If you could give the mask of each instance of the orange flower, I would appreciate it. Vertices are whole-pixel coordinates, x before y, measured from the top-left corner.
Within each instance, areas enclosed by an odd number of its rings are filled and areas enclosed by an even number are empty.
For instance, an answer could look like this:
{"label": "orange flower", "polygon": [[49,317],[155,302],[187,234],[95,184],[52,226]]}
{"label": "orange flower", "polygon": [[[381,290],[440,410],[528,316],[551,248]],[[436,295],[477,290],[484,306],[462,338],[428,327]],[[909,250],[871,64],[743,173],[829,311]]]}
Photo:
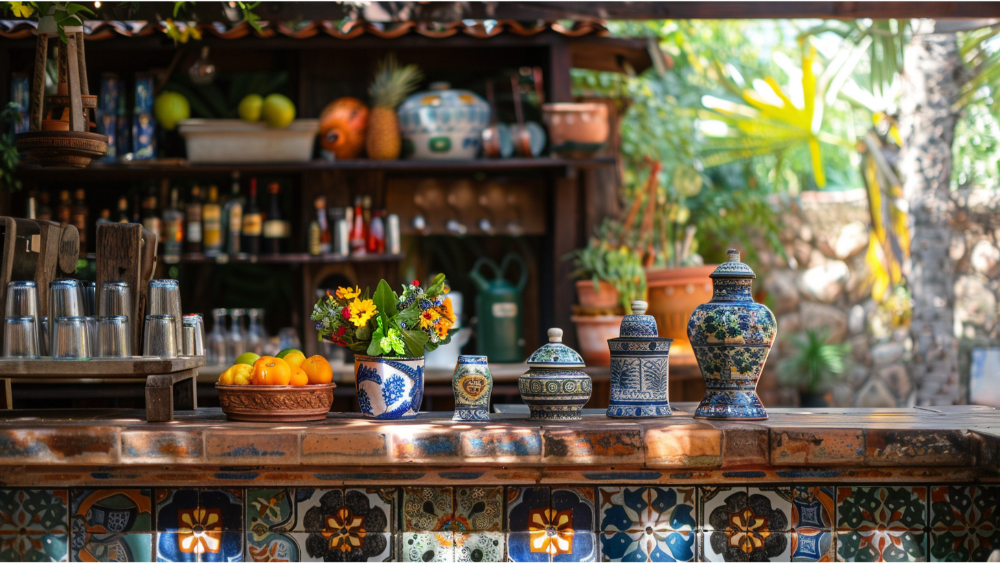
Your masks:
{"label": "orange flower", "polygon": [[442,317],[446,318],[449,322],[449,324],[454,324],[456,320],[456,316],[454,313],[451,299],[447,297],[441,307],[438,310]]}

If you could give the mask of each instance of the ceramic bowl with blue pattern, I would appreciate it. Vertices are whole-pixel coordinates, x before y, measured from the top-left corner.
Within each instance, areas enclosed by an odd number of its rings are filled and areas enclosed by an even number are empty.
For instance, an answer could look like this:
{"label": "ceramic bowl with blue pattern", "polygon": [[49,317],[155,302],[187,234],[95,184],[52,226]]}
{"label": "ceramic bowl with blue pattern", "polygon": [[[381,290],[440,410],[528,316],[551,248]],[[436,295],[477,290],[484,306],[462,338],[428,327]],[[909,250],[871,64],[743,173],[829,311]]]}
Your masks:
{"label": "ceramic bowl with blue pattern", "polygon": [[490,108],[484,100],[469,90],[451,89],[447,83],[433,83],[430,90],[412,95],[398,108],[398,117],[404,145],[404,152],[412,159],[475,159],[481,147],[483,129],[489,124]]}

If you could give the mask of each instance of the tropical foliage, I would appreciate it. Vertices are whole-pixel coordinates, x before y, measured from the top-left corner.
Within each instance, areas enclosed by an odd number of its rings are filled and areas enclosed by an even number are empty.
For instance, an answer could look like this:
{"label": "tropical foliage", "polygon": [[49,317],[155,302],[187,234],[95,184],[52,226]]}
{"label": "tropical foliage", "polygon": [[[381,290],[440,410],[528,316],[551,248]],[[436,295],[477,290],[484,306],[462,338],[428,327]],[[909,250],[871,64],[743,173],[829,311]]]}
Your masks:
{"label": "tropical foliage", "polygon": [[812,393],[822,391],[844,373],[848,364],[847,359],[850,353],[850,345],[845,343],[839,344],[829,344],[827,332],[808,330],[805,335],[794,336],[792,342],[795,349],[791,357],[783,360],[779,363],[779,380],[784,384],[796,387],[802,391]]}
{"label": "tropical foliage", "polygon": [[[619,292],[619,304],[627,313],[631,313],[631,301],[644,299],[646,295],[646,276],[640,256],[625,245],[613,246],[605,236],[594,236],[586,247],[577,250],[565,257],[574,261],[575,269],[572,276],[582,279],[593,280],[595,291],[599,291],[599,282],[603,281],[610,284]],[[610,228],[611,224],[607,222],[605,229]]]}

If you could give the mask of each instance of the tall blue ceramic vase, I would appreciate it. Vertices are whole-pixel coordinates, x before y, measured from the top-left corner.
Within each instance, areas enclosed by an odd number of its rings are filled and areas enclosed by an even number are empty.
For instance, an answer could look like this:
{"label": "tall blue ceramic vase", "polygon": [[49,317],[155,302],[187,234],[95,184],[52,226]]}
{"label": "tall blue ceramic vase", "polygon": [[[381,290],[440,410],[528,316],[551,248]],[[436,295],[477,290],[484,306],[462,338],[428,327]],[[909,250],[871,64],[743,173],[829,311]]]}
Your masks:
{"label": "tall blue ceramic vase", "polygon": [[649,304],[644,301],[632,301],[631,306],[633,314],[623,317],[618,338],[608,340],[611,358],[610,399],[606,416],[616,418],[652,418],[672,415],[669,403],[669,377],[668,373],[669,351],[673,339],[658,337],[658,328],[654,317],[645,313]]}
{"label": "tall blue ceramic vase", "polygon": [[776,319],[767,307],[753,301],[751,291],[755,274],[751,268],[740,261],[740,253],[732,248],[727,252],[728,260],[717,268],[710,276],[713,281],[713,296],[710,301],[697,307],[689,320],[687,332],[706,385],[706,393],[695,413],[695,418],[755,420],[766,419],[768,415],[756,392],[756,387],[777,331]]}
{"label": "tall blue ceramic vase", "polygon": [[393,358],[377,357],[355,354],[356,388],[360,410],[364,416],[379,419],[414,418],[419,411],[422,400],[424,381],[424,357],[412,358]]}

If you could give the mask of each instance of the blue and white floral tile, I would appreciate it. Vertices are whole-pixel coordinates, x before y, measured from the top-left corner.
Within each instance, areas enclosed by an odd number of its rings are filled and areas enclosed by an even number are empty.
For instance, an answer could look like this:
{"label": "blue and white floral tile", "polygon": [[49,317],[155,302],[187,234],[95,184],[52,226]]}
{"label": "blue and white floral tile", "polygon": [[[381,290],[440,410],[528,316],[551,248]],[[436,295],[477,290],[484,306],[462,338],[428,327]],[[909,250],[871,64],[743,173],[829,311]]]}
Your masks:
{"label": "blue and white floral tile", "polygon": [[109,534],[104,537],[98,537],[99,541],[90,540],[84,545],[77,545],[75,536],[71,541],[70,550],[70,561],[84,561],[145,562],[152,561],[153,533],[147,532],[144,533]]}
{"label": "blue and white floral tile", "polygon": [[448,531],[424,532],[408,532],[401,533],[401,560],[405,562],[455,562],[455,533]]}
{"label": "blue and white floral tile", "polygon": [[884,529],[894,532],[908,530],[923,531],[927,525],[928,510],[927,499],[927,486],[892,486],[888,487],[867,486],[863,487],[837,487],[836,526],[838,530],[854,530],[869,531]]}
{"label": "blue and white floral tile", "polygon": [[261,536],[271,532],[285,532],[294,529],[296,525],[295,500],[295,490],[290,488],[282,488],[280,489],[247,489],[245,503],[245,522],[246,530]]}
{"label": "blue and white floral tile", "polygon": [[72,534],[76,535],[77,531],[99,534],[114,534],[148,532],[152,532],[152,504],[151,489],[71,489],[71,512],[70,517]]}
{"label": "blue and white floral tile", "polygon": [[597,492],[600,509],[598,532],[626,531],[695,531],[697,527],[696,512],[696,489],[692,487],[640,487],[600,487]]}
{"label": "blue and white floral tile", "polygon": [[994,549],[1000,548],[1000,487],[978,485],[964,486],[934,486],[930,488],[930,522],[929,553],[931,561],[977,561],[986,560]]}
{"label": "blue and white floral tile", "polygon": [[[156,531],[161,532],[177,531],[182,525],[182,517],[193,514],[199,507],[198,489],[185,488],[183,489],[155,489],[154,494],[156,506]],[[213,530],[222,531],[220,526],[213,526]],[[215,520],[212,524],[216,524],[219,520]]]}
{"label": "blue and white floral tile", "polygon": [[834,487],[830,486],[791,486],[792,501],[790,517],[791,528],[795,530],[832,530],[835,526],[835,514]]}
{"label": "blue and white floral tile", "polygon": [[549,552],[543,549],[540,541],[536,544],[532,544],[534,539],[540,540],[539,535],[526,531],[518,531],[506,533],[507,549],[507,561],[516,562],[532,562],[536,563],[543,562],[547,563],[551,560]]}
{"label": "blue and white floral tile", "polygon": [[725,532],[717,531],[699,532],[698,545],[700,561],[790,561],[791,555],[791,532],[768,532],[760,533],[746,532],[739,530],[730,530]]}
{"label": "blue and white floral tile", "polygon": [[439,531],[453,531],[455,527],[454,518],[454,495],[452,487],[402,487],[402,496],[403,531],[408,532]]}
{"label": "blue and white floral tile", "polygon": [[[353,488],[349,489],[299,489],[295,495],[298,500],[297,509],[302,524],[298,525],[305,540],[298,543],[304,555],[317,560],[380,561],[392,556],[393,507],[396,491],[392,488],[375,488],[367,489]],[[300,537],[299,533],[292,537]]]}
{"label": "blue and white floral tile", "polygon": [[837,561],[927,561],[927,537],[925,532],[905,530],[893,532],[887,531],[878,531],[838,530],[836,542],[837,556]]}
{"label": "blue and white floral tile", "polygon": [[455,489],[455,507],[454,520],[455,532],[501,532],[504,511],[503,502],[503,487],[468,487]]}
{"label": "blue and white floral tile", "polygon": [[601,543],[601,551],[604,561],[694,561],[696,554],[696,531],[654,531],[604,532],[599,535]]}
{"label": "blue and white floral tile", "polygon": [[157,537],[157,561],[166,562],[237,562],[243,559],[243,532],[204,531],[198,527],[191,531],[182,530],[175,532],[158,532]]}
{"label": "blue and white floral tile", "polygon": [[507,517],[506,532],[528,532],[533,515],[550,507],[550,489],[546,487],[508,487],[506,491],[506,507]]}
{"label": "blue and white floral tile", "polygon": [[505,535],[500,532],[475,532],[469,533],[455,532],[455,562],[495,562],[504,561]]}
{"label": "blue and white floral tile", "polygon": [[68,491],[64,489],[2,489],[0,493],[0,561],[65,561],[68,557]]}
{"label": "blue and white floral tile", "polygon": [[801,562],[832,561],[836,560],[835,539],[835,533],[829,530],[802,529],[793,531],[790,537],[791,543],[791,553],[792,561]]}

